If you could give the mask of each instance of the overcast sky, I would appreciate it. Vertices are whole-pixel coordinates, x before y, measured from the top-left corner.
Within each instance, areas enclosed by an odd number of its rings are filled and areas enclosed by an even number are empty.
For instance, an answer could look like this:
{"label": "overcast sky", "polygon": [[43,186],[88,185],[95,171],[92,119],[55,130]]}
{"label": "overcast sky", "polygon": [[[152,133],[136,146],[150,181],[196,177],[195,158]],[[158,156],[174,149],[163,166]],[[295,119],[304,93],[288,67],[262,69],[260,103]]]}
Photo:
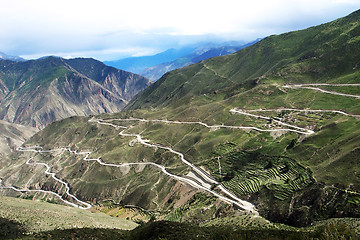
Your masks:
{"label": "overcast sky", "polygon": [[102,60],[111,60],[127,56],[151,55],[169,48],[200,41],[215,41],[238,40],[248,41],[274,34],[301,29],[334,20],[347,15],[360,8],[360,0],[215,0],[95,0],[0,0],[0,51],[8,54],[21,56],[25,58],[36,58],[47,55],[56,55],[66,57],[92,57]]}

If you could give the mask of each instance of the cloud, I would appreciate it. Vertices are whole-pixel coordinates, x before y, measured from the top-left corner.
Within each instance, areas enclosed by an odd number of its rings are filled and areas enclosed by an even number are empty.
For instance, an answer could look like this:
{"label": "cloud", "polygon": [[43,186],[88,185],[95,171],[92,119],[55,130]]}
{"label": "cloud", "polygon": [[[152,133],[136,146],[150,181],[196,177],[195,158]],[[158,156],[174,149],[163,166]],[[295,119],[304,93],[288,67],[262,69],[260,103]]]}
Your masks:
{"label": "cloud", "polygon": [[[2,2],[0,10],[0,51],[12,54],[29,56],[50,53],[72,53],[87,54],[92,53],[102,59],[123,55],[127,52],[134,54],[144,53],[149,49],[153,51],[159,51],[185,42],[198,41],[203,41],[205,37],[214,36],[235,40],[250,40],[260,37],[308,27],[332,20],[350,13],[360,7],[360,2],[353,0],[255,0],[248,1],[234,0],[185,0],[179,1],[157,0],[134,0],[130,1],[118,0],[74,0],[14,0]],[[110,52],[115,49],[123,49],[118,52]],[[135,48],[140,52],[134,53]]]}
{"label": "cloud", "polygon": [[[139,48],[134,48],[114,49],[92,50],[79,51],[71,52],[44,52],[33,54],[25,55],[21,55],[19,56],[25,59],[36,59],[44,56],[48,56],[52,55],[57,56],[61,56],[65,58],[75,58],[80,56],[83,57],[90,57],[99,59],[104,56],[108,56],[108,58],[110,59],[114,58],[111,56],[135,56],[152,55],[158,53],[157,49],[147,48],[143,48],[137,47]],[[104,59],[104,60],[108,60],[108,59]]]}

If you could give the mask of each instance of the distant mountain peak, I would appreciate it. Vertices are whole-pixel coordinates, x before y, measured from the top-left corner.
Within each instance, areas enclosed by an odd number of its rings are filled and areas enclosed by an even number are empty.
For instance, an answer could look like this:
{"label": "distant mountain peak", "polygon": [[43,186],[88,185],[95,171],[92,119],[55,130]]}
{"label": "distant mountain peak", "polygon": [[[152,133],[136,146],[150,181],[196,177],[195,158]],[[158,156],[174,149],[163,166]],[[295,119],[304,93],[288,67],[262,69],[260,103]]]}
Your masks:
{"label": "distant mountain peak", "polygon": [[2,52],[0,52],[0,59],[4,60],[19,61],[25,61],[25,59],[21,58],[22,57],[8,55]]}

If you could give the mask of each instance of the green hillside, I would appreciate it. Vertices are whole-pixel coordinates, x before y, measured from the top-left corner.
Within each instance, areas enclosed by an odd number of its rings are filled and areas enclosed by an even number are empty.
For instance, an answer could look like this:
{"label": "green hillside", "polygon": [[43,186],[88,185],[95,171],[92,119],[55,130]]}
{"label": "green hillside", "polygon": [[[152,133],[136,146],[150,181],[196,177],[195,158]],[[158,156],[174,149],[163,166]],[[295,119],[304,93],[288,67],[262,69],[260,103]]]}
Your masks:
{"label": "green hillside", "polygon": [[[185,144],[184,150],[186,157],[206,167],[214,176],[224,180],[223,184],[239,196],[248,196],[260,211],[261,215],[276,221],[280,220],[292,224],[307,224],[312,221],[307,217],[325,218],[344,215],[359,216],[358,200],[360,179],[358,164],[360,160],[359,149],[359,128],[360,94],[359,57],[360,41],[360,10],[344,18],[322,25],[299,31],[269,37],[249,47],[231,55],[215,58],[170,73],[138,95],[127,105],[126,110],[136,110],[132,114],[138,114],[143,118],[158,118],[185,121],[200,121],[212,124],[276,127],[272,120],[281,118],[286,122],[314,130],[315,134],[304,136],[294,133],[281,134],[257,133],[253,131],[246,133],[227,131],[218,134],[210,133],[197,135],[200,140]],[[246,110],[266,109],[270,111],[257,111],[251,112],[271,119],[267,121],[245,115],[234,116],[228,112],[234,108]],[[335,112],[314,112],[294,111],[290,109],[337,110],[354,115],[350,116]],[[287,84],[330,84],[311,86],[321,89],[297,88],[287,88]],[[356,97],[343,96],[321,92],[320,90],[349,94]],[[219,158],[223,173],[219,174],[218,163],[213,158]],[[156,138],[156,142],[167,138],[166,133]],[[286,220],[280,216],[288,215]]]}
{"label": "green hillside", "polygon": [[[46,199],[63,204],[72,203],[84,208],[82,201],[95,207],[111,200],[114,207],[128,205],[139,207],[153,219],[202,224],[219,219],[247,216],[258,218],[260,225],[267,226],[268,220],[294,226],[309,226],[315,222],[333,218],[360,218],[360,90],[360,50],[360,10],[346,17],[320,26],[267,38],[234,54],[211,59],[169,73],[134,98],[127,106],[125,111],[114,114],[104,114],[92,117],[74,117],[53,123],[32,137],[17,154],[1,161],[2,192],[8,195]],[[55,193],[64,197],[62,201]],[[44,194],[38,190],[49,191]]]}

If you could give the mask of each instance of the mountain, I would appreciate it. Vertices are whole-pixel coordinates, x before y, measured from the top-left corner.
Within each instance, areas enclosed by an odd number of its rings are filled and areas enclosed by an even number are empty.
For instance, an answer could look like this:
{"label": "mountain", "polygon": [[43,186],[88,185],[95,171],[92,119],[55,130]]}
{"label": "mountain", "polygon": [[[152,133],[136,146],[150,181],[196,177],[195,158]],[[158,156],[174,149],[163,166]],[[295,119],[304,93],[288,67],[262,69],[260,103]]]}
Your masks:
{"label": "mountain", "polygon": [[[297,239],[291,231],[316,234],[318,224],[330,221],[341,223],[322,228],[336,232],[359,231],[360,204],[360,93],[360,9],[346,17],[318,26],[299,31],[270,36],[233,54],[208,59],[184,68],[171,71],[132,99],[122,112],[85,117],[73,117],[54,122],[33,136],[13,155],[0,159],[1,193],[35,199],[50,198],[57,203],[92,209],[105,206],[108,211],[116,215],[121,213],[121,207],[134,206],[149,219],[188,223],[205,226],[228,226],[221,229],[250,229],[257,233],[267,233],[269,239],[277,239],[276,234]],[[150,223],[143,228],[152,228],[157,223]]]}
{"label": "mountain", "polygon": [[[300,226],[308,224],[315,220],[337,217],[360,217],[359,201],[360,191],[359,163],[360,125],[360,72],[359,68],[360,28],[360,11],[356,11],[348,16],[329,23],[303,30],[268,37],[257,43],[234,54],[210,59],[167,74],[132,100],[125,109],[138,114],[137,118],[150,118],[169,119],[179,121],[200,121],[210,125],[240,125],[246,127],[256,127],[258,132],[238,133],[231,131],[220,131],[216,134],[201,132],[191,140],[187,137],[188,145],[182,146],[169,138],[160,142],[165,145],[179,146],[175,149],[183,149],[186,158],[192,160],[194,164],[201,164],[239,196],[243,196],[256,206],[260,214],[270,220]],[[150,131],[152,136],[160,135],[154,141],[159,141],[168,134],[165,127]],[[218,156],[220,163],[206,163],[207,159],[212,159]],[[273,130],[290,127],[293,131],[285,134],[286,130],[278,132]],[[285,177],[286,174],[296,174],[291,177]],[[275,172],[277,177],[269,176]],[[301,129],[303,134],[295,131]]]}
{"label": "mountain", "polygon": [[[127,109],[151,106],[161,106],[168,105],[172,100],[177,102],[181,99],[187,99],[196,95],[212,93],[221,89],[227,89],[228,94],[236,94],[240,85],[253,84],[265,78],[279,78],[288,83],[340,82],[339,76],[347,75],[348,73],[357,72],[359,65],[357,61],[357,34],[356,22],[357,12],[346,18],[304,30],[287,33],[281,35],[268,37],[250,47],[231,55],[215,58],[193,65],[181,70],[176,70],[165,76],[141,94],[128,105]],[[172,95],[167,96],[167,89],[171,89]],[[209,79],[204,80],[204,74]],[[354,22],[352,26],[348,21]]]}
{"label": "mountain", "polygon": [[40,129],[44,127],[50,122],[75,115],[87,115],[120,111],[131,98],[150,84],[149,80],[135,74],[109,67],[98,61],[93,59],[80,58],[67,60],[55,57],[48,57],[40,59],[22,62],[16,62],[5,60],[0,60],[0,118],[9,122],[31,126]]}
{"label": "mountain", "polygon": [[0,52],[0,59],[4,60],[19,61],[25,61],[25,59],[21,58],[22,57],[8,55],[2,52]]}
{"label": "mountain", "polygon": [[104,61],[105,64],[121,69],[136,73],[140,73],[142,71],[146,68],[162,63],[172,61],[178,58],[188,54],[194,50],[197,46],[188,46],[178,49],[169,49],[165,51],[151,56],[131,57],[118,60],[110,61]]}
{"label": "mountain", "polygon": [[[246,44],[241,44],[236,42],[232,42],[221,44],[224,46],[217,46],[211,45],[199,47],[197,48],[188,55],[182,56],[173,61],[169,62],[162,63],[151,67],[149,67],[138,73],[141,75],[151,80],[156,81],[163,75],[167,72],[187,66],[213,57],[231,54],[236,52],[243,48],[247,47],[259,41],[261,39],[257,39],[256,41]],[[224,44],[230,44],[227,46]]]}

